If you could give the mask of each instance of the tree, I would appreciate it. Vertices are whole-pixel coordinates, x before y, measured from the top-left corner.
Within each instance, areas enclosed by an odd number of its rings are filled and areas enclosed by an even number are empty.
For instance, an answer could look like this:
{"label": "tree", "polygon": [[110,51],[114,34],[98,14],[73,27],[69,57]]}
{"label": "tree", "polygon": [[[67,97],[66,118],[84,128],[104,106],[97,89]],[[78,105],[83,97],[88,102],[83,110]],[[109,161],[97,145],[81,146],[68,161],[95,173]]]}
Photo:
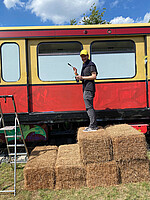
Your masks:
{"label": "tree", "polygon": [[71,19],[70,21],[70,25],[77,25],[77,23],[76,19]]}
{"label": "tree", "polygon": [[[109,22],[105,21],[107,20],[102,19],[105,12],[106,8],[103,8],[103,11],[100,13],[95,4],[95,3],[91,6],[90,10],[90,14],[88,17],[84,12],[83,14],[83,18],[81,22],[78,23],[83,23],[84,25],[93,24],[109,24]],[[77,25],[77,20],[75,19],[71,19],[70,21],[70,25]]]}

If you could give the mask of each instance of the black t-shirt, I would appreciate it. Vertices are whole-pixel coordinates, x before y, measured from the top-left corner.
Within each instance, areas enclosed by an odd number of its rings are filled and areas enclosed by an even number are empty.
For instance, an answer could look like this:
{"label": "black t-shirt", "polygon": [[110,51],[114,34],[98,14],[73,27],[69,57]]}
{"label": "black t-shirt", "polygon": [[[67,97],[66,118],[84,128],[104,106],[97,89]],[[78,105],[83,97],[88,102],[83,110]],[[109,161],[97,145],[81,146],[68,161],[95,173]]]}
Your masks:
{"label": "black t-shirt", "polygon": [[[81,72],[81,76],[91,76],[92,74],[92,72],[96,72],[96,76],[98,73],[96,67],[96,66],[92,61],[88,60],[83,64],[83,66]],[[86,90],[86,91],[90,91],[95,92],[95,84],[94,80],[82,80],[83,87],[83,91]]]}

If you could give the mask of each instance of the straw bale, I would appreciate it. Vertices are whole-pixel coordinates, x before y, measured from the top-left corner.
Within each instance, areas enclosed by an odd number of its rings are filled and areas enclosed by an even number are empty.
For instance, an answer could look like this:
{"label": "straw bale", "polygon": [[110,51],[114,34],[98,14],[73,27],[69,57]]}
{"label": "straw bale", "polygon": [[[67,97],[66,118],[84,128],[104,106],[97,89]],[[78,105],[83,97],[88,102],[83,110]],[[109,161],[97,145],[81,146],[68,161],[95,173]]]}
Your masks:
{"label": "straw bale", "polygon": [[149,168],[149,160],[147,159],[143,160],[136,160],[124,161],[118,162],[118,166],[120,170],[121,182],[122,183],[140,182],[146,181],[150,181]]}
{"label": "straw bale", "polygon": [[147,153],[146,140],[144,134],[138,131],[129,125],[125,124],[120,124],[122,125],[117,125],[111,126],[107,128],[106,129],[107,134],[111,137],[112,141],[113,149],[113,159],[117,161],[123,160],[138,159],[146,159]]}
{"label": "straw bale", "polygon": [[32,190],[41,189],[46,189],[46,188],[50,189],[54,189],[55,177],[55,166],[57,154],[57,147],[55,146],[50,146],[46,147],[46,146],[42,148],[42,147],[39,148],[37,147],[32,151],[30,159],[28,161],[25,166],[24,171],[24,181],[25,189],[32,191]]}
{"label": "straw bale", "polygon": [[30,160],[40,155],[44,154],[48,151],[56,149],[56,150],[59,149],[55,146],[36,146],[32,151],[30,155],[29,160]]}
{"label": "straw bale", "polygon": [[130,125],[126,124],[119,124],[117,125],[112,125],[111,127],[111,125],[106,128],[107,131],[109,131],[109,133],[115,136],[119,136],[134,135],[132,134],[137,135],[142,135],[144,134],[140,132],[134,128]]}
{"label": "straw bale", "polygon": [[58,154],[57,158],[55,172],[56,170],[56,183],[55,188],[57,189],[61,189],[78,188],[82,187],[86,185],[86,170],[85,170],[83,165],[81,162],[80,157],[80,153],[78,144],[73,144],[69,145],[64,145],[60,146],[58,150]]}
{"label": "straw bale", "polygon": [[119,170],[115,161],[108,161],[110,162],[93,163],[87,164],[87,186],[90,187],[107,186],[114,185],[118,185],[119,183]]}
{"label": "straw bale", "polygon": [[107,135],[105,130],[103,129],[98,129],[97,131],[91,132],[83,132],[84,128],[85,127],[82,127],[78,129],[78,133],[77,137],[79,146],[80,147],[81,159],[84,164],[91,163],[101,162],[108,161],[112,160],[112,147],[111,140],[110,136]]}

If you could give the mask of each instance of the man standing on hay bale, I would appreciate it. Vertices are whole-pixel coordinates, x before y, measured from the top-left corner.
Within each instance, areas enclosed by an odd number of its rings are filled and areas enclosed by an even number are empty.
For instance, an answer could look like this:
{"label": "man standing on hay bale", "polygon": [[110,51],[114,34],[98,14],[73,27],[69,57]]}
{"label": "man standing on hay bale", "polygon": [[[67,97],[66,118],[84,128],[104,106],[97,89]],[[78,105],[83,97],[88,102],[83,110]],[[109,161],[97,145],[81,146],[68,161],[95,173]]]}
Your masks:
{"label": "man standing on hay bale", "polygon": [[84,132],[92,131],[96,131],[98,129],[96,119],[95,111],[93,107],[93,101],[95,94],[95,84],[94,80],[95,80],[98,73],[96,67],[96,66],[93,62],[89,60],[89,56],[87,50],[82,50],[80,53],[81,58],[83,62],[82,70],[81,71],[81,75],[78,75],[77,70],[75,67],[73,69],[76,76],[76,80],[81,80],[83,85],[83,97],[85,104],[86,110],[89,117],[90,121],[89,127],[85,128]]}

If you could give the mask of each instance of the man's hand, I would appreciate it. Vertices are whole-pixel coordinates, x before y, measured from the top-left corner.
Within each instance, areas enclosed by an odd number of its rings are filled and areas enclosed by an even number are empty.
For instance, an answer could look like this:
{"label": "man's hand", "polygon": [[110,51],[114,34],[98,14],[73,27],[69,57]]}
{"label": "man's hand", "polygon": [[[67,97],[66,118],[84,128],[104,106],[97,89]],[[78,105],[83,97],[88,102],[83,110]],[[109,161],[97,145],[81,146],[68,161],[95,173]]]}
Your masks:
{"label": "man's hand", "polygon": [[73,68],[74,74],[77,75],[77,70],[74,66]]}
{"label": "man's hand", "polygon": [[77,80],[83,80],[82,76],[78,75],[76,77]]}

